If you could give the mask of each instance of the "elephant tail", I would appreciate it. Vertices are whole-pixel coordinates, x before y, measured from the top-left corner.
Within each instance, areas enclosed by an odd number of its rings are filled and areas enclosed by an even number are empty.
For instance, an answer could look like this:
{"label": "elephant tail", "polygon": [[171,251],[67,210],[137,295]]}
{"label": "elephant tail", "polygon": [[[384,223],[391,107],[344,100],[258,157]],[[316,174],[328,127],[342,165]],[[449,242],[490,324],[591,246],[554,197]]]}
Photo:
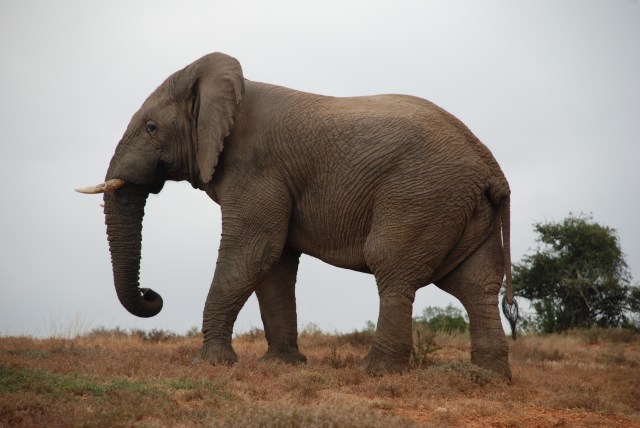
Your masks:
{"label": "elephant tail", "polygon": [[488,195],[493,204],[497,207],[500,214],[502,240],[503,260],[506,288],[505,296],[502,301],[502,311],[510,325],[513,339],[516,339],[516,326],[519,316],[518,305],[513,294],[512,271],[510,242],[511,216],[510,191],[506,182],[500,184],[494,183],[489,183]]}
{"label": "elephant tail", "polygon": [[503,251],[503,257],[506,286],[506,300],[509,305],[513,304],[512,266],[511,261],[510,238],[510,195],[503,198],[500,208],[502,229]]}

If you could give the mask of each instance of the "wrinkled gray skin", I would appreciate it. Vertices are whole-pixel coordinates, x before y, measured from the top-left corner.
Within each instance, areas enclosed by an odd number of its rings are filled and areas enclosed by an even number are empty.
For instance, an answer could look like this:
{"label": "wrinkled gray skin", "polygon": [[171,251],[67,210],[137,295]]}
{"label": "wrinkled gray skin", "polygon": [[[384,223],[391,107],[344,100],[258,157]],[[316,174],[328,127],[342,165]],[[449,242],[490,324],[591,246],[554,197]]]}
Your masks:
{"label": "wrinkled gray skin", "polygon": [[325,97],[244,79],[240,65],[234,58],[217,53],[205,56],[169,77],[144,103],[132,119],[110,163],[106,178],[126,180],[126,186],[105,196],[105,212],[116,291],[121,302],[134,316],[152,317],[162,308],[162,300],[156,292],[139,288],[139,274],[142,218],[147,194],[159,192],[166,180],[185,180],[205,192],[222,207],[222,234],[214,278],[204,307],[203,344],[198,358],[215,363],[232,363],[238,359],[231,345],[232,329],[238,313],[250,295],[256,291],[268,343],[266,358],[294,363],[307,361],[298,349],[295,280],[300,254],[305,253],[339,267],[375,274],[380,300],[376,337],[363,366],[371,375],[406,370],[412,346],[412,304],[417,289],[431,283],[456,296],[464,304],[471,322],[472,362],[511,378],[507,345],[498,310],[498,294],[509,258],[509,186],[499,166],[487,148],[457,119],[428,101],[408,96],[390,95],[350,98]]}

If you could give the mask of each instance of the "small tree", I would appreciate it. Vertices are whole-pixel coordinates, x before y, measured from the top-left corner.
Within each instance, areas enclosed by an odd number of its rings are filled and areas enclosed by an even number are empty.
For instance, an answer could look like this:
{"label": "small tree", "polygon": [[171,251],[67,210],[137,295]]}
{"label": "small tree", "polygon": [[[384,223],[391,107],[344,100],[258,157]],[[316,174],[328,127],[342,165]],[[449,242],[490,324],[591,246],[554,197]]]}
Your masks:
{"label": "small tree", "polygon": [[531,300],[536,314],[535,322],[538,330],[543,333],[558,332],[571,328],[606,327],[626,327],[633,324],[633,317],[640,313],[640,289],[634,285],[618,241],[616,230],[595,223],[590,216],[570,214],[564,221],[557,223],[551,222],[534,224],[538,246],[537,251],[524,257],[520,263],[514,264],[513,277],[514,290],[519,295]]}

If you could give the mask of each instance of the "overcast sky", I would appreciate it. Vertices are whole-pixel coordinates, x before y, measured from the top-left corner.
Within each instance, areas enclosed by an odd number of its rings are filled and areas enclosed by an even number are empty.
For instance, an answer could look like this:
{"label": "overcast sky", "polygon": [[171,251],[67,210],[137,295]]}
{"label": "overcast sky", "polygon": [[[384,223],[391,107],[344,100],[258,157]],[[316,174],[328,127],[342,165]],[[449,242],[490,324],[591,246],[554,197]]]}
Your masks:
{"label": "overcast sky", "polygon": [[[514,262],[535,247],[532,222],[561,220],[571,212],[592,213],[595,220],[618,230],[634,279],[640,279],[640,235],[638,228],[640,201],[640,4],[633,0],[411,1],[106,1],[60,1],[0,0],[0,335],[75,334],[96,327],[159,328],[182,332],[201,324],[202,310],[214,270],[220,231],[220,208],[186,183],[169,183],[159,195],[149,198],[144,222],[141,284],[159,291],[165,302],[164,310],[153,319],[137,319],[122,308],[115,295],[100,197],[76,194],[72,188],[102,181],[114,150],[131,117],[148,95],[170,74],[207,53],[220,50],[238,58],[247,78],[327,95],[343,96],[388,93],[405,93],[429,99],[459,117],[491,149],[510,181],[512,192],[512,249]],[[305,256],[298,275],[298,316],[301,327],[312,322],[326,330],[350,331],[377,319],[378,299],[373,276],[338,269]],[[425,306],[459,302],[432,285],[418,291],[413,313],[419,314]],[[239,316],[235,332],[262,326],[253,296]]]}

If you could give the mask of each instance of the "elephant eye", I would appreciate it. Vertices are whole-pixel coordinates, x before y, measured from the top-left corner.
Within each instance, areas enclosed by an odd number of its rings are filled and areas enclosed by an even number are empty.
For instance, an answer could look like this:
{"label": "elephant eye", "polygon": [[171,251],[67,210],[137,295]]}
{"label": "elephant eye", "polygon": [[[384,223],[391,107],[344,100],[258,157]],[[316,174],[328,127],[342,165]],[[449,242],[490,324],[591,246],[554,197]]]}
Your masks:
{"label": "elephant eye", "polygon": [[148,133],[152,136],[155,136],[157,132],[157,126],[155,122],[151,120],[146,123],[146,129]]}

